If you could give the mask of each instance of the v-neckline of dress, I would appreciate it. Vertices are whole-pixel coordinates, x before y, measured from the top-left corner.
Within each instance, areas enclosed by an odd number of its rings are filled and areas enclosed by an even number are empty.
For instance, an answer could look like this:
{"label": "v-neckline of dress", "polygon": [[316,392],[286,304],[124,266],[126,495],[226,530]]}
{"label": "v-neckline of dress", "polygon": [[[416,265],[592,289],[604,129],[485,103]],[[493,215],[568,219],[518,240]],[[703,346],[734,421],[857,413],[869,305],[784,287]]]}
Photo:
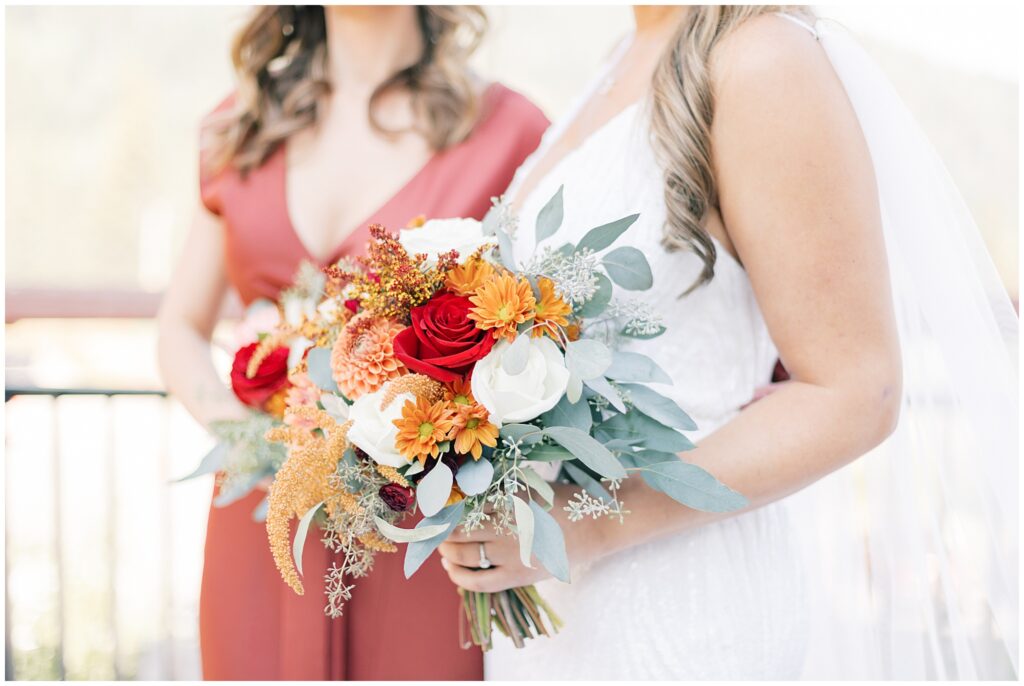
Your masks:
{"label": "v-neckline of dress", "polygon": [[344,235],[330,253],[323,257],[314,254],[303,239],[297,228],[292,216],[288,190],[289,185],[287,153],[287,141],[283,141],[279,152],[279,188],[282,195],[282,205],[284,209],[285,221],[292,239],[300,249],[305,257],[319,265],[333,264],[344,254],[351,240],[361,233],[376,217],[384,213],[415,186],[426,173],[432,169],[444,151],[435,151],[419,169],[415,172],[382,204],[370,213],[360,222],[351,227]]}
{"label": "v-neckline of dress", "polygon": [[[279,157],[279,180],[278,187],[281,194],[286,224],[293,240],[306,258],[320,265],[334,264],[345,253],[352,239],[361,234],[375,217],[383,214],[422,180],[446,154],[458,148],[458,145],[433,152],[426,162],[381,205],[348,231],[333,250],[324,258],[314,255],[300,235],[292,216],[288,195],[287,140],[284,140],[276,153]],[[498,84],[494,82],[488,85],[481,94],[485,113],[495,94]]]}

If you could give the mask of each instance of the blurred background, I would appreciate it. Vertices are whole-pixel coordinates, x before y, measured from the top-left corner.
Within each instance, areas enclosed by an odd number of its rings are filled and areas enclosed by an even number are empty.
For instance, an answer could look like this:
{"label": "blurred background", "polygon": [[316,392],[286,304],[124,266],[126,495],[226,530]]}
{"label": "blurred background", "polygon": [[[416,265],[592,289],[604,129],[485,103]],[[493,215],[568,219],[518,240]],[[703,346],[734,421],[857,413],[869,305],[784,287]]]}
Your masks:
{"label": "blurred background", "polygon": [[[5,578],[8,679],[198,679],[197,612],[205,524],[212,478],[171,485],[170,480],[190,472],[212,442],[178,405],[163,396],[156,365],[154,314],[193,212],[197,207],[197,123],[233,86],[227,47],[247,8],[194,7],[6,7],[6,213]],[[1018,21],[1016,6],[964,3],[944,9],[889,5],[821,7],[817,11],[850,27],[882,65],[936,146],[974,214],[1010,296],[1018,298]],[[574,95],[631,23],[628,7],[489,7],[493,30],[474,60],[479,71],[530,96],[553,120],[566,110]],[[227,370],[229,358],[225,351],[217,363]]]}

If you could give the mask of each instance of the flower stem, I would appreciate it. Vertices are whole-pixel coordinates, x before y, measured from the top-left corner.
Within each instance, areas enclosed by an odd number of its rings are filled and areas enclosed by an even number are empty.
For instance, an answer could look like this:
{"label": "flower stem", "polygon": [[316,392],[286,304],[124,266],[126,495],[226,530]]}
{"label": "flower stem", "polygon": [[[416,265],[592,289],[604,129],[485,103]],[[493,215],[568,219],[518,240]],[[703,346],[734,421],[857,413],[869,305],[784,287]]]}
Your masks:
{"label": "flower stem", "polygon": [[469,625],[469,630],[471,641],[485,652],[491,648],[494,627],[510,639],[517,648],[525,647],[525,640],[541,636],[553,636],[564,623],[541,597],[533,585],[494,593],[471,592],[460,589],[465,616]]}

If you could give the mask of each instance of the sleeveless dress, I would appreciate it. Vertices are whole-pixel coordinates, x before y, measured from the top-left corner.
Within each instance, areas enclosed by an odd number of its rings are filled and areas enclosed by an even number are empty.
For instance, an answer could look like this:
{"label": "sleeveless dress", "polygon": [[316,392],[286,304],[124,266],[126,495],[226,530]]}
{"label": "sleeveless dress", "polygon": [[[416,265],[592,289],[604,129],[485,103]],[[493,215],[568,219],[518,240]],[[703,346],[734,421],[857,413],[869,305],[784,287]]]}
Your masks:
{"label": "sleeveless dress", "polygon": [[[315,541],[308,543],[304,557],[306,594],[300,597],[284,584],[271,558],[264,524],[252,521],[252,513],[264,494],[255,493],[227,507],[210,509],[200,603],[200,637],[204,678],[215,680],[414,680],[479,680],[483,674],[480,651],[462,649],[459,633],[460,599],[435,555],[408,581],[402,571],[403,552],[378,555],[371,575],[359,581],[343,617],[333,620],[325,616],[322,571],[330,565],[330,553]],[[372,222],[399,229],[415,216],[481,218],[490,206],[490,200],[507,186],[516,168],[537,145],[548,122],[542,113],[521,95],[495,83],[485,93],[482,119],[469,139],[434,156],[410,181],[352,232],[329,258],[332,262],[343,256],[362,254]],[[315,261],[300,241],[290,221],[285,195],[285,155],[283,145],[260,167],[244,178],[230,170],[201,180],[201,198],[208,209],[222,218],[228,275],[244,304],[261,297],[273,299],[289,284],[302,260]]]}
{"label": "sleeveless dress", "polygon": [[[689,532],[672,535],[616,553],[587,568],[573,568],[571,585],[550,579],[537,586],[566,624],[557,636],[532,640],[519,650],[500,635],[484,659],[487,680],[562,679],[788,679],[800,676],[807,631],[801,577],[801,548],[796,543],[784,500]],[[691,415],[700,429],[687,435],[696,441],[728,422],[752,399],[755,389],[770,382],[777,355],[745,271],[720,245],[714,279],[685,297],[678,298],[698,277],[703,263],[692,252],[666,252],[660,242],[666,211],[663,196],[663,175],[650,142],[646,101],[628,106],[559,161],[524,199],[516,191],[553,143],[557,141],[574,114],[549,128],[538,149],[517,173],[506,196],[521,203],[515,241],[515,259],[525,263],[536,249],[579,240],[588,229],[636,212],[641,217],[614,245],[633,245],[647,256],[655,278],[652,290],[632,294],[616,289],[616,297],[633,296],[653,304],[662,315],[668,331],[660,337],[623,346],[649,355],[671,376],[674,385],[658,387]],[[534,221],[539,210],[563,184],[565,221],[559,232],[534,246]],[[604,79],[602,73],[576,105],[577,111]]]}

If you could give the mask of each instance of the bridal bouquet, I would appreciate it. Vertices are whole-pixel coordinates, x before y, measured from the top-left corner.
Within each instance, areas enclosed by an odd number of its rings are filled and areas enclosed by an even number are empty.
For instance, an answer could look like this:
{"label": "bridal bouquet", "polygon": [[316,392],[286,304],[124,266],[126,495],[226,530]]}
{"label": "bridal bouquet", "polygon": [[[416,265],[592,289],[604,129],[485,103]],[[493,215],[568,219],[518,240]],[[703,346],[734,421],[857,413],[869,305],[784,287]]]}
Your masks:
{"label": "bridal bouquet", "polygon": [[[267,527],[272,553],[285,581],[300,594],[302,551],[309,527],[316,521],[323,530],[323,542],[341,557],[327,572],[327,614],[338,617],[354,586],[349,582],[370,572],[375,552],[393,553],[405,543],[405,575],[410,577],[458,525],[470,530],[488,525],[517,537],[523,564],[541,563],[553,576],[568,583],[570,574],[562,530],[550,511],[556,505],[552,486],[538,472],[540,462],[557,467],[557,479],[581,487],[564,509],[568,520],[628,514],[617,495],[622,479],[635,475],[687,506],[723,512],[745,506],[745,500],[700,468],[677,459],[677,453],[694,446],[680,431],[697,428],[682,408],[647,384],[671,382],[667,374],[645,355],[615,349],[619,340],[660,336],[666,329],[649,306],[613,295],[613,283],[626,291],[642,291],[652,286],[652,273],[641,251],[629,246],[606,250],[636,221],[636,214],[590,230],[578,243],[543,252],[522,268],[513,263],[510,237],[516,222],[507,207],[498,203],[482,222],[464,219],[436,220],[392,234],[374,225],[366,257],[326,269],[325,296],[296,374],[305,374],[320,390],[284,412],[287,424],[269,430],[268,438],[288,446],[288,457],[271,489]],[[532,586],[493,594],[461,592],[473,641],[487,650],[494,626],[521,647],[525,638],[557,631],[560,621]],[[537,216],[537,241],[553,235],[562,222],[561,190]],[[415,512],[423,516],[412,526],[401,525]],[[293,540],[290,521],[300,520]]]}
{"label": "bridal bouquet", "polygon": [[[237,399],[252,410],[246,419],[214,421],[209,428],[219,441],[205,457],[196,470],[182,480],[208,473],[218,473],[219,492],[214,502],[215,506],[226,506],[247,495],[263,480],[272,479],[286,458],[284,446],[265,440],[266,431],[289,420],[284,414],[288,406],[305,404],[308,395],[318,393],[314,385],[303,375],[292,372],[299,362],[297,355],[303,351],[295,344],[305,340],[302,335],[304,324],[318,316],[315,310],[323,295],[324,275],[311,263],[302,263],[292,286],[282,291],[278,304],[262,298],[250,304],[234,333],[235,349],[230,376],[230,386]],[[265,519],[267,502],[265,498],[254,513],[254,519]]]}

